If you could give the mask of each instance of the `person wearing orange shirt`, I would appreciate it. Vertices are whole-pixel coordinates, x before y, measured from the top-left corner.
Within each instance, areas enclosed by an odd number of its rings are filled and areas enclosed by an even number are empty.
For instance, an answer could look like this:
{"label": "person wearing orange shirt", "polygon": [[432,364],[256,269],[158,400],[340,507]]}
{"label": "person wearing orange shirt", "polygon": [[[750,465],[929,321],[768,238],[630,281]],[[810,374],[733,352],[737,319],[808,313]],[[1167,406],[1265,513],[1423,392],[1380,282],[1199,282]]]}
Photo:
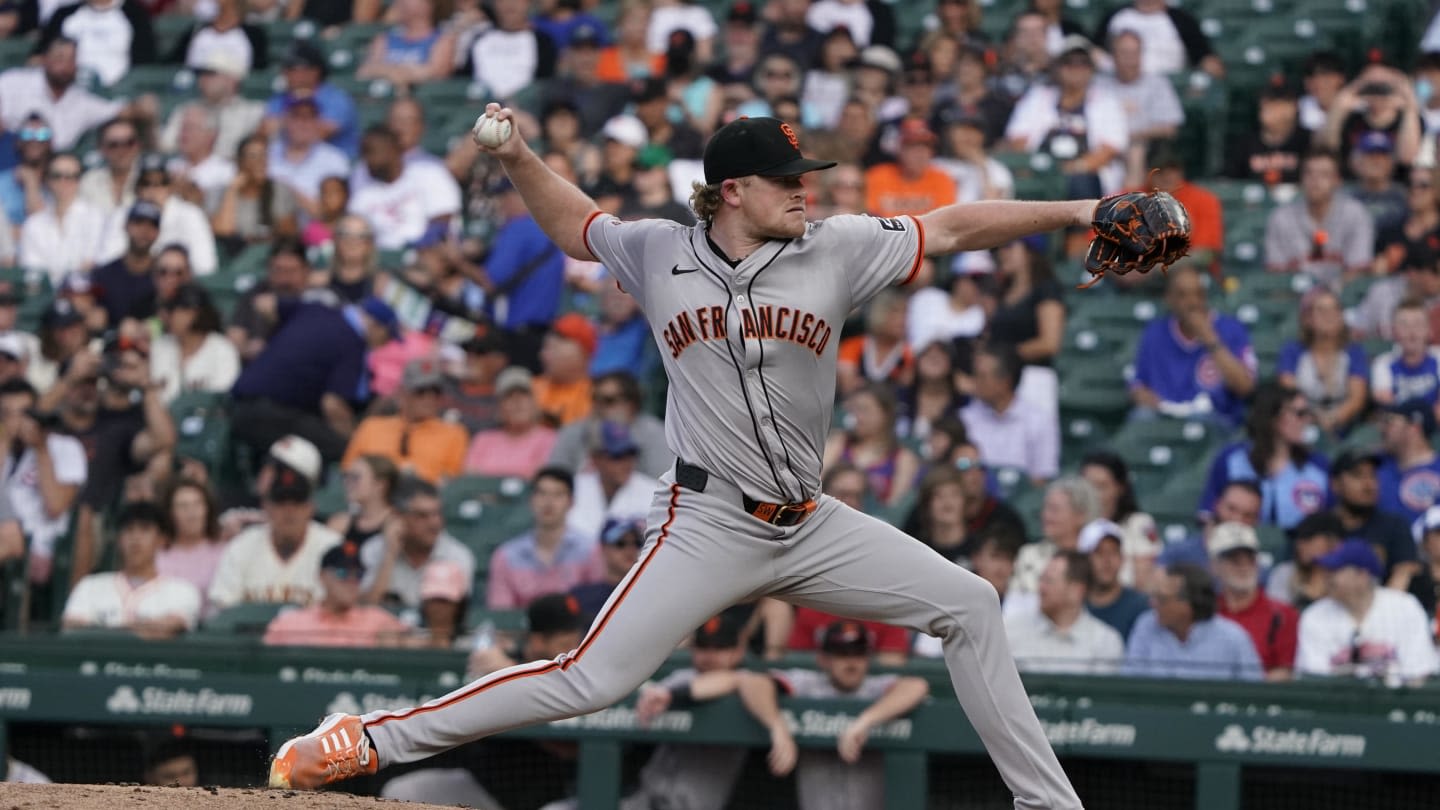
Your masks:
{"label": "person wearing orange shirt", "polygon": [[953,204],[956,200],[955,182],[946,172],[932,165],[937,146],[937,137],[920,118],[906,118],[899,127],[900,146],[896,161],[878,164],[867,171],[865,176],[867,212],[877,217],[893,217],[908,214],[918,216],[937,207]]}
{"label": "person wearing orange shirt", "polygon": [[[1207,189],[1189,182],[1186,176],[1183,160],[1172,142],[1161,141],[1155,143],[1149,151],[1149,165],[1155,168],[1149,182],[1152,188],[1169,193],[1187,209],[1192,227],[1189,255],[1181,262],[1195,266],[1214,275],[1219,269],[1218,261],[1223,252],[1224,241],[1222,208],[1218,197]],[[1129,274],[1124,276],[1111,276],[1124,289],[1145,282],[1145,275]]]}
{"label": "person wearing orange shirt", "polygon": [[865,332],[842,340],[838,350],[837,393],[846,397],[868,383],[889,383],[897,387],[910,385],[913,380],[914,358],[906,342],[907,300],[904,294],[887,289],[872,299],[865,312]]}
{"label": "person wearing orange shirt", "polygon": [[590,320],[578,313],[569,313],[555,320],[544,339],[540,353],[541,375],[533,381],[533,390],[540,409],[552,426],[559,427],[587,417],[591,407],[591,381],[588,375],[589,364],[598,346],[598,330]]}
{"label": "person wearing orange shirt", "polygon": [[396,646],[409,633],[410,628],[384,608],[359,604],[360,588],[364,567],[355,544],[347,542],[334,546],[320,560],[320,578],[325,595],[319,604],[282,612],[269,623],[262,642],[268,646],[349,647]]}
{"label": "person wearing orange shirt", "polygon": [[390,458],[401,470],[433,483],[461,474],[469,436],[464,426],[439,418],[444,380],[439,361],[432,357],[411,360],[404,368],[399,399],[400,411],[397,415],[367,417],[357,427],[343,457],[342,466],[347,468],[357,458],[369,453]]}

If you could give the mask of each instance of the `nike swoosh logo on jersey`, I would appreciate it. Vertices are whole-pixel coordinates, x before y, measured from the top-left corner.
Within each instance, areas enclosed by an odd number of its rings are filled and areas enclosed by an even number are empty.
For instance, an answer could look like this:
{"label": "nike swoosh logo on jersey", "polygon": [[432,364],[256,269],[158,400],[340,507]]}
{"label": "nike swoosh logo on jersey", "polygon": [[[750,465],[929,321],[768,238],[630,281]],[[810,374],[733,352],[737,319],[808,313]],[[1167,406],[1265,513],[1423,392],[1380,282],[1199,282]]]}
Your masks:
{"label": "nike swoosh logo on jersey", "polygon": [[671,271],[672,275],[679,275],[698,271],[699,267],[682,267],[678,265],[673,266]]}

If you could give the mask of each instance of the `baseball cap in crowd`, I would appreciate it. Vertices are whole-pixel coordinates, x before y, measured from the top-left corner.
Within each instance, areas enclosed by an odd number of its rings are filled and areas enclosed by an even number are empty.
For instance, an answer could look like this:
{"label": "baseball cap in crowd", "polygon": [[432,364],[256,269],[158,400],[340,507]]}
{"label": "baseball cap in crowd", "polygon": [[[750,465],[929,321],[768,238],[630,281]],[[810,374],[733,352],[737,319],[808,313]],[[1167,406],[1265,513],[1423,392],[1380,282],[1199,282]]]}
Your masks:
{"label": "baseball cap in crowd", "polygon": [[703,163],[706,183],[714,185],[724,180],[752,175],[768,177],[788,177],[834,167],[836,162],[805,158],[800,149],[798,139],[789,125],[770,117],[742,117],[721,128],[712,136],[705,149]]}
{"label": "baseball cap in crowd", "polygon": [[294,40],[282,63],[285,68],[302,67],[310,67],[325,71],[327,66],[327,62],[324,54],[319,47],[306,40]]}
{"label": "baseball cap in crowd", "polygon": [[672,62],[685,61],[693,54],[696,46],[694,35],[688,30],[682,28],[673,30],[668,37],[666,54],[667,66]]}
{"label": "baseball cap in crowd", "polygon": [[849,620],[842,620],[831,623],[823,632],[819,644],[820,650],[826,654],[842,656],[863,656],[868,654],[870,650],[869,632],[861,623]]}
{"label": "baseball cap in crowd", "polygon": [[593,356],[598,346],[598,332],[594,324],[582,314],[572,312],[564,315],[554,321],[551,326],[550,331],[554,334],[579,344],[587,357]]}
{"label": "baseball cap in crowd", "polygon": [[928,52],[921,50],[916,50],[908,54],[903,63],[904,78],[909,82],[916,83],[927,83],[933,80],[934,71]]}
{"label": "baseball cap in crowd", "polygon": [[1378,466],[1383,461],[1383,454],[1377,449],[1365,447],[1348,447],[1335,457],[1331,463],[1329,471],[1329,476],[1337,476],[1348,472],[1358,466],[1368,463]]}
{"label": "baseball cap in crowd", "polygon": [[1078,537],[1078,549],[1081,553],[1088,554],[1094,551],[1103,539],[1112,538],[1123,544],[1123,530],[1119,525],[1108,519],[1101,518],[1089,522],[1081,530]]}
{"label": "baseball cap in crowd", "polygon": [[611,517],[606,519],[600,534],[600,541],[602,545],[610,546],[618,544],[628,538],[633,538],[637,545],[643,544],[644,535],[646,530],[646,521],[642,518],[623,518]]}
{"label": "baseball cap in crowd", "polygon": [[75,271],[65,275],[56,291],[56,295],[67,296],[91,296],[100,294],[99,286],[93,284],[88,273],[81,271]]}
{"label": "baseball cap in crowd", "polygon": [[475,335],[464,342],[461,347],[466,354],[477,354],[505,353],[505,342],[503,333],[498,329],[486,327],[478,327]]}
{"label": "baseball cap in crowd", "polygon": [[1383,565],[1370,544],[1362,539],[1352,539],[1344,541],[1335,551],[1315,559],[1316,564],[1325,570],[1334,571],[1347,567],[1357,567],[1370,572],[1377,580],[1383,576]]}
{"label": "baseball cap in crowd", "polygon": [[623,114],[610,118],[602,127],[601,134],[605,139],[612,140],[638,150],[646,145],[648,141],[648,131],[643,123],[633,115]]}
{"label": "baseball cap in crowd", "polygon": [[1415,526],[1416,532],[1419,536],[1417,539],[1423,540],[1423,536],[1427,533],[1434,531],[1440,530],[1440,505],[1434,505],[1427,508],[1417,521]]}
{"label": "baseball cap in crowd", "polygon": [[912,117],[908,117],[899,124],[899,138],[902,146],[913,145],[924,145],[934,147],[937,142],[937,137],[930,129],[923,119]]}
{"label": "baseball cap in crowd", "polygon": [[585,625],[579,603],[573,596],[559,593],[536,597],[527,608],[528,632],[542,634],[550,634],[583,630]]}
{"label": "baseball cap in crowd", "polygon": [[696,629],[692,641],[692,647],[699,649],[728,649],[736,647],[740,642],[740,625],[723,614],[713,617]]}
{"label": "baseball cap in crowd", "polygon": [[360,557],[358,544],[350,541],[346,541],[332,547],[321,557],[320,566],[321,571],[341,571],[363,576],[365,567]]}
{"label": "baseball cap in crowd", "polygon": [[273,503],[304,503],[309,502],[313,494],[313,488],[308,478],[292,469],[282,468],[277,473],[266,493],[266,499]]}
{"label": "baseball cap in crowd", "polygon": [[0,355],[15,361],[24,361],[28,359],[28,353],[22,339],[17,333],[11,332],[0,335]]}
{"label": "baseball cap in crowd", "polygon": [[1073,56],[1082,55],[1090,66],[1094,66],[1091,50],[1094,46],[1090,40],[1081,34],[1070,34],[1062,40],[1060,51],[1056,57],[1056,62],[1063,62]]}
{"label": "baseball cap in crowd", "polygon": [[1382,407],[1385,413],[1402,417],[1408,422],[1421,427],[1424,434],[1427,438],[1433,435],[1437,428],[1437,425],[1433,409],[1424,400],[1412,399],[1403,402],[1395,403]]}
{"label": "baseball cap in crowd", "polygon": [[162,217],[162,212],[159,206],[146,200],[136,201],[129,212],[126,220],[131,222],[138,221],[150,223],[158,227]]}
{"label": "baseball cap in crowd", "polygon": [[64,298],[55,298],[42,317],[42,325],[52,328],[62,328],[84,322],[84,317],[78,310],[71,301]]}
{"label": "baseball cap in crowd", "polygon": [[435,560],[426,565],[422,572],[419,593],[421,601],[436,599],[451,602],[462,602],[470,590],[470,585],[464,568],[454,561],[442,560]]}
{"label": "baseball cap in crowd", "polygon": [[209,50],[197,67],[197,71],[220,74],[236,79],[243,79],[246,74],[245,67],[232,51],[222,48]]}
{"label": "baseball cap in crowd", "polygon": [[731,5],[726,18],[728,22],[752,25],[758,22],[759,16],[753,4],[747,0],[739,0]]}
{"label": "baseball cap in crowd", "polygon": [[630,90],[632,101],[637,104],[641,104],[668,97],[669,93],[667,84],[664,79],[656,77],[650,77],[632,82]]}
{"label": "baseball cap in crowd", "polygon": [[1272,101],[1276,100],[1293,102],[1298,101],[1300,95],[1297,88],[1283,75],[1276,75],[1260,90],[1259,101]]}
{"label": "baseball cap in crowd", "polygon": [[514,391],[521,390],[528,392],[533,390],[533,375],[528,369],[518,366],[511,366],[500,372],[497,376],[495,386],[497,396],[502,397]]}
{"label": "baseball cap in crowd", "polygon": [[362,299],[359,304],[361,311],[387,329],[390,333],[392,339],[400,339],[400,325],[398,317],[392,308],[385,302],[373,294]]}
{"label": "baseball cap in crowd", "polygon": [[603,44],[603,33],[596,25],[586,22],[578,25],[570,32],[569,47],[597,47]]}
{"label": "baseball cap in crowd", "polygon": [[1404,244],[1405,252],[1401,266],[1402,271],[1415,270],[1432,273],[1437,272],[1437,263],[1440,263],[1440,240],[1434,233],[1415,239],[1405,239]]}
{"label": "baseball cap in crowd", "polygon": [[1206,546],[1210,558],[1214,559],[1236,550],[1247,550],[1258,552],[1259,548],[1258,535],[1252,527],[1238,522],[1223,522],[1212,528],[1206,540]]}
{"label": "baseball cap in crowd", "polygon": [[444,383],[444,376],[439,361],[432,357],[414,358],[406,363],[402,373],[401,386],[407,393],[429,389],[440,389]]}
{"label": "baseball cap in crowd", "polygon": [[590,451],[611,458],[618,458],[638,454],[638,448],[629,426],[620,422],[606,421],[593,426],[589,444]]}
{"label": "baseball cap in crowd", "polygon": [[1394,154],[1394,141],[1388,133],[1381,131],[1367,131],[1356,141],[1355,151],[1361,154]]}
{"label": "baseball cap in crowd", "polygon": [[901,60],[894,50],[884,45],[870,45],[860,51],[853,64],[854,66],[874,68],[892,74],[900,73],[902,66]]}
{"label": "baseball cap in crowd", "polygon": [[673,161],[673,155],[669,148],[662,144],[654,143],[642,148],[636,158],[635,163],[637,168],[645,170],[667,167]]}
{"label": "baseball cap in crowd", "polygon": [[296,472],[313,485],[318,484],[323,465],[321,455],[317,447],[307,439],[293,434],[283,437],[272,444],[268,450],[269,459],[283,468]]}

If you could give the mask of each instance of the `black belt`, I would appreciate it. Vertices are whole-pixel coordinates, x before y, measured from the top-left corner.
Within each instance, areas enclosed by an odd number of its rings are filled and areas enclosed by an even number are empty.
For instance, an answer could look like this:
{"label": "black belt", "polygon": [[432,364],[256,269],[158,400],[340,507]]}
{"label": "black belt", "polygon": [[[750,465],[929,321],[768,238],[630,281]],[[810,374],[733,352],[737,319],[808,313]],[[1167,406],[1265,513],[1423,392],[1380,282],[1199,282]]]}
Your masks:
{"label": "black belt", "polygon": [[[781,527],[789,527],[801,524],[813,514],[816,508],[816,503],[813,499],[794,503],[773,503],[757,501],[741,492],[742,508],[749,514],[766,523]],[[677,459],[675,470],[675,481],[679,485],[696,492],[704,492],[709,483],[710,473],[705,469]]]}

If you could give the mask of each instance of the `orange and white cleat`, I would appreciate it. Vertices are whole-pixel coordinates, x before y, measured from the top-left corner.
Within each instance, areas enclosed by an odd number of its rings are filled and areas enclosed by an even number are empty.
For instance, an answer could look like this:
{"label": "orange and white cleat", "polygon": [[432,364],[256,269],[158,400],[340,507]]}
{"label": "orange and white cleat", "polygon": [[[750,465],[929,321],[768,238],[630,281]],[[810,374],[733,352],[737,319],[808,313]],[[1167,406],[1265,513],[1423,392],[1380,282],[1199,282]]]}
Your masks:
{"label": "orange and white cleat", "polygon": [[378,763],[359,717],[339,713],[328,716],[313,732],[289,740],[280,747],[271,763],[269,784],[272,788],[311,789],[354,777],[377,773]]}

